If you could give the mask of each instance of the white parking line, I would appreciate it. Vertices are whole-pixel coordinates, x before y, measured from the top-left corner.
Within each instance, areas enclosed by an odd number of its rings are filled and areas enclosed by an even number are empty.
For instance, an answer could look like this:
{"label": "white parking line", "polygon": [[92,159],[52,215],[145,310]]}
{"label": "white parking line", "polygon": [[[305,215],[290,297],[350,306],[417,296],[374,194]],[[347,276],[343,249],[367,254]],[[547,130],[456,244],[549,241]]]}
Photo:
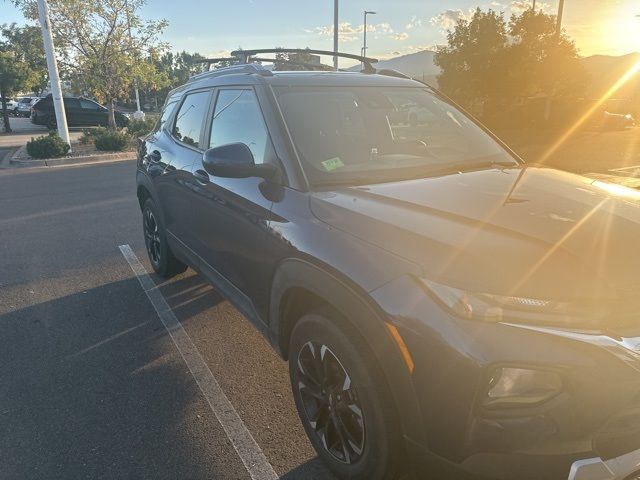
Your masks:
{"label": "white parking line", "polygon": [[123,245],[118,247],[138,279],[142,287],[176,346],[219,422],[223,428],[249,474],[253,480],[272,480],[279,479],[273,468],[230,402],[189,336],[180,323],[142,264],[129,245]]}

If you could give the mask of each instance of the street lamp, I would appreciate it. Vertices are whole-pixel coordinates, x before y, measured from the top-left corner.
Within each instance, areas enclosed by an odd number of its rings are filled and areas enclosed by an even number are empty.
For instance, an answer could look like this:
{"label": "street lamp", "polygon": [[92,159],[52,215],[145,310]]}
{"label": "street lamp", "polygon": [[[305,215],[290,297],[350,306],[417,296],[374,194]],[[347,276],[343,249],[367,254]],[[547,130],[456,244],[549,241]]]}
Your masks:
{"label": "street lamp", "polygon": [[[136,103],[137,110],[134,114],[134,119],[139,120],[143,120],[145,117],[145,113],[141,110],[140,99],[139,95],[137,78],[134,78],[134,87]],[[129,9],[128,1],[125,1],[125,5],[127,17],[128,37],[130,45],[132,43],[131,28],[130,15],[131,11]]]}
{"label": "street lamp", "polygon": [[377,12],[369,11],[364,11],[364,39],[363,52],[363,56],[366,57],[367,55],[367,15],[373,15],[377,14]]}
{"label": "street lamp", "polygon": [[558,12],[557,21],[557,25],[556,32],[559,37],[561,33],[562,23],[562,22],[564,7],[564,0],[559,0]]}
{"label": "street lamp", "polygon": [[[338,54],[339,27],[339,0],[334,0],[334,53]],[[338,62],[338,57],[337,55],[333,57],[334,69],[337,71],[339,67]]]}

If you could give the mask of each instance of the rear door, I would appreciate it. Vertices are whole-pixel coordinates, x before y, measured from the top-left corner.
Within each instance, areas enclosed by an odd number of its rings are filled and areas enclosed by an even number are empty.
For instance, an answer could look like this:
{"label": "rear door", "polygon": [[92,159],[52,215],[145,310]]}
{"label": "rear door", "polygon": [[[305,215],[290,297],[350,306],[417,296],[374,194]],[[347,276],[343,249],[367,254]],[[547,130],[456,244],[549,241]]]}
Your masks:
{"label": "rear door", "polygon": [[201,160],[204,149],[203,143],[204,127],[211,102],[212,89],[188,92],[176,107],[177,111],[168,126],[163,128],[163,134],[158,136],[157,140],[148,146],[149,160],[161,166],[160,173],[154,177],[160,199],[166,227],[172,242],[178,242],[191,249],[194,243],[191,222],[193,215],[193,207],[189,193],[192,167],[195,162]]}
{"label": "rear door", "polygon": [[[192,207],[194,218],[192,227],[195,235],[195,251],[204,263],[204,270],[223,292],[228,297],[250,318],[255,319],[266,303],[267,286],[266,272],[268,263],[264,258],[265,238],[272,202],[265,194],[269,189],[262,178],[223,178],[210,175],[204,169],[200,158],[193,165],[192,186],[191,190],[194,200]],[[252,87],[218,88],[214,108],[210,114],[206,148],[211,148],[238,142],[245,143],[252,151],[256,164],[267,162],[278,163],[256,94]]]}
{"label": "rear door", "polygon": [[64,105],[66,114],[67,122],[69,126],[80,126],[84,125],[82,121],[83,117],[83,114],[79,99],[75,98],[64,98]]}

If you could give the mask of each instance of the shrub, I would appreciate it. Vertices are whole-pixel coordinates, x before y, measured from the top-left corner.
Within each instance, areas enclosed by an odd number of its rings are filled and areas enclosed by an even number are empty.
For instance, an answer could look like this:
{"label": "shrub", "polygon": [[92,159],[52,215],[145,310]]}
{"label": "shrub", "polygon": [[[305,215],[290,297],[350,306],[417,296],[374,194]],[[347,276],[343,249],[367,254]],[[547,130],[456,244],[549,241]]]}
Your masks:
{"label": "shrub", "polygon": [[130,146],[132,139],[130,135],[122,131],[112,130],[102,128],[100,129],[96,129],[93,133],[96,149],[100,151],[124,151]]}
{"label": "shrub", "polygon": [[83,134],[79,139],[79,143],[83,145],[87,145],[94,142],[95,133],[95,129],[85,129],[83,130]]}
{"label": "shrub", "polygon": [[155,125],[156,120],[148,116],[143,120],[131,120],[127,127],[127,131],[133,138],[137,138],[149,134],[153,129]]}
{"label": "shrub", "polygon": [[67,154],[70,148],[70,146],[61,139],[55,131],[51,131],[49,135],[31,139],[26,146],[28,154],[33,158],[43,159],[48,158],[55,158],[63,156]]}

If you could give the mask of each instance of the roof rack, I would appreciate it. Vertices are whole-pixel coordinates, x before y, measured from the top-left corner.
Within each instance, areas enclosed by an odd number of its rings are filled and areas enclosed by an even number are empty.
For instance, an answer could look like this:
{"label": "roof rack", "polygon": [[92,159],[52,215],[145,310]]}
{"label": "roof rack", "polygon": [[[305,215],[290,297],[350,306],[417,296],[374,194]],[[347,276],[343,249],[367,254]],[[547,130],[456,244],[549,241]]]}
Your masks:
{"label": "roof rack", "polygon": [[[259,63],[250,62],[279,62],[279,59],[258,57],[259,54],[278,53],[291,53],[336,56],[361,61],[364,65],[363,73],[376,73],[380,75],[410,79],[411,77],[399,71],[390,69],[384,69],[376,70],[371,63],[377,63],[378,59],[345,53],[319,50],[275,48],[275,49],[238,50],[231,52],[231,57],[208,58],[196,63],[208,64],[209,69],[212,64],[227,62],[238,62],[233,65],[211,70],[195,75],[189,79],[188,83],[204,78],[220,76],[230,74],[256,74],[264,76],[270,76],[274,74]],[[282,63],[302,66],[311,70],[334,70],[329,65],[295,61],[283,60]]]}
{"label": "roof rack", "polygon": [[[368,73],[375,73],[376,71],[372,64],[378,62],[378,59],[347,53],[320,50],[304,49],[273,48],[275,49],[238,50],[231,52],[231,56],[239,59],[240,63],[247,64],[257,55],[273,53],[285,53],[308,54],[323,55],[335,57],[352,59],[363,63],[364,67],[363,72]],[[295,64],[299,64],[303,66],[310,66],[304,62],[288,61],[285,63]],[[275,59],[262,59],[262,61],[275,61]]]}
{"label": "roof rack", "polygon": [[[266,76],[273,76],[272,72],[257,64],[238,64],[213,70],[209,70],[199,74],[190,77],[187,83],[191,83],[204,78],[212,78],[225,75],[234,74],[256,74]],[[200,63],[208,63],[204,61]]]}

